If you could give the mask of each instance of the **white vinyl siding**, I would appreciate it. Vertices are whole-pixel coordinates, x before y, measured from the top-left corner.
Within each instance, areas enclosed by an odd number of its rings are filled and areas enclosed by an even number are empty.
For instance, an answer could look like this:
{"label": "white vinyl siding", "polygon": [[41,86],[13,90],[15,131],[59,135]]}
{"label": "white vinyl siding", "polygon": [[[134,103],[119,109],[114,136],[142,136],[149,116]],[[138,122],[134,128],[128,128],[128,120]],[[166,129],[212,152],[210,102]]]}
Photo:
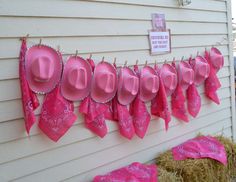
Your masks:
{"label": "white vinyl siding", "polygon": [[[0,181],[34,182],[43,181],[76,181],[83,182],[90,181],[97,174],[105,173],[111,170],[125,165],[134,161],[145,162],[150,161],[158,154],[194,136],[200,132],[206,134],[217,134],[222,133],[226,136],[233,137],[235,115],[234,110],[232,72],[232,48],[229,43],[232,35],[229,30],[228,22],[232,23],[228,13],[230,1],[216,0],[193,0],[189,6],[179,8],[176,0],[54,0],[0,0]],[[21,94],[19,86],[18,59],[20,44],[19,38],[29,33],[28,47],[38,43],[41,37],[43,44],[48,44],[56,49],[59,44],[62,51],[64,60],[77,49],[82,57],[88,57],[91,52],[94,60],[98,63],[104,55],[106,61],[112,62],[116,56],[118,65],[122,65],[127,59],[129,65],[133,65],[138,58],[140,66],[144,64],[147,59],[149,63],[154,63],[156,59],[158,64],[162,64],[165,60],[172,61],[173,57],[179,60],[183,56],[187,57],[191,55],[196,56],[198,50],[201,54],[206,49],[215,46],[220,49],[225,59],[225,65],[218,73],[222,86],[218,92],[222,104],[217,105],[205,98],[203,85],[198,88],[202,98],[202,106],[201,111],[197,118],[193,119],[187,124],[179,121],[173,117],[168,132],[164,131],[164,121],[153,116],[146,138],[142,139],[135,137],[130,141],[122,137],[119,133],[116,123],[107,120],[109,132],[104,139],[100,139],[84,127],[83,118],[78,112],[79,102],[75,103],[75,111],[78,116],[76,123],[57,143],[53,142],[42,133],[35,124],[28,137],[25,131],[21,102]],[[163,55],[150,56],[148,37],[148,31],[151,27],[151,13],[166,13],[167,27],[171,29],[172,39],[172,53]],[[38,117],[41,107],[35,113]],[[41,104],[44,96],[39,96]],[[147,103],[149,110],[151,103]]]}

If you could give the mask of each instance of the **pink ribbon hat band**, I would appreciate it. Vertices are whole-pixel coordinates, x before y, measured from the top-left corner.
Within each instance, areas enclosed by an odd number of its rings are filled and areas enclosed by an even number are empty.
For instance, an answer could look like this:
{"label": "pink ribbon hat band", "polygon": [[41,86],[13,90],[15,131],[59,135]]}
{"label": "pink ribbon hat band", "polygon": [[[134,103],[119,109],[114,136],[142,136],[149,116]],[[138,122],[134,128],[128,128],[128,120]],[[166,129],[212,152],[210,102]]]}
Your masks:
{"label": "pink ribbon hat band", "polygon": [[111,100],[115,95],[117,90],[118,80],[117,76],[116,69],[114,66],[109,63],[103,61],[96,65],[95,69],[94,70],[94,76],[92,80],[92,85],[91,96],[94,101],[101,103],[105,103]]}
{"label": "pink ribbon hat band", "polygon": [[61,77],[62,67],[62,58],[58,53],[57,51],[50,47],[45,45],[35,45],[30,48],[27,52],[26,57],[25,67],[27,80],[31,89],[32,90],[37,93],[48,93],[53,89],[54,89],[59,82]]}
{"label": "pink ribbon hat band", "polygon": [[166,95],[169,96],[174,92],[177,86],[177,82],[178,82],[177,78],[177,74],[176,70],[172,65],[168,64],[164,64],[161,69],[160,72],[160,76],[164,84],[165,89],[166,91]]}
{"label": "pink ribbon hat band", "polygon": [[149,66],[144,66],[140,73],[140,99],[145,102],[152,100],[156,95],[159,89],[159,78],[156,71],[151,67]]}
{"label": "pink ribbon hat band", "polygon": [[135,98],[139,90],[139,80],[136,74],[133,70],[128,67],[122,67],[124,68],[120,68],[119,72],[118,89],[117,93],[118,97],[118,100],[120,104],[125,105],[129,105]]}
{"label": "pink ribbon hat band", "polygon": [[181,61],[179,64],[178,69],[179,83],[182,89],[186,90],[194,81],[194,72],[191,66],[188,62],[184,61]]}
{"label": "pink ribbon hat band", "polygon": [[61,91],[63,96],[67,99],[71,101],[78,101],[83,99],[88,96],[91,90],[91,83],[90,85],[92,78],[92,69],[90,65],[87,61],[80,57],[76,56],[73,56],[69,57],[65,65],[64,72],[62,78],[62,82]]}

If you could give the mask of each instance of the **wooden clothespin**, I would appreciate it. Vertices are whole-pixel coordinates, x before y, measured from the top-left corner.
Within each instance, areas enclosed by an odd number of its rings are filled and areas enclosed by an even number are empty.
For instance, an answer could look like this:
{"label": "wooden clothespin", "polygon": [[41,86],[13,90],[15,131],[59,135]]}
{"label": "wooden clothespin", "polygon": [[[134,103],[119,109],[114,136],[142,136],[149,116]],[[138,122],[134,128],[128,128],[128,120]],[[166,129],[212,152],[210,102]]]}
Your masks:
{"label": "wooden clothespin", "polygon": [[21,41],[25,39],[26,41],[29,37],[29,35],[28,33],[25,37],[21,37],[20,40]]}
{"label": "wooden clothespin", "polygon": [[167,60],[165,58],[164,64],[167,64]]}
{"label": "wooden clothespin", "polygon": [[134,65],[138,65],[138,62],[140,61],[136,60],[136,64]]}
{"label": "wooden clothespin", "polygon": [[115,56],[113,63],[115,66],[116,62],[116,58]]}
{"label": "wooden clothespin", "polygon": [[40,38],[39,43],[39,45],[37,46],[41,47],[42,43],[42,38]]}
{"label": "wooden clothespin", "polygon": [[104,61],[105,57],[103,55],[102,60],[102,64]]}
{"label": "wooden clothespin", "polygon": [[197,56],[199,56],[199,51],[197,51]]}
{"label": "wooden clothespin", "polygon": [[146,59],[145,64],[146,67],[148,63],[148,62]]}
{"label": "wooden clothespin", "polygon": [[127,61],[128,63],[127,59],[124,64],[124,67],[128,66],[127,65]]}
{"label": "wooden clothespin", "polygon": [[174,56],[172,62],[175,63],[175,58]]}
{"label": "wooden clothespin", "polygon": [[57,51],[60,52],[60,45],[57,46]]}
{"label": "wooden clothespin", "polygon": [[93,58],[92,57],[92,54],[90,54],[89,59]]}
{"label": "wooden clothespin", "polygon": [[75,58],[76,57],[77,59],[78,55],[78,50],[76,50]]}

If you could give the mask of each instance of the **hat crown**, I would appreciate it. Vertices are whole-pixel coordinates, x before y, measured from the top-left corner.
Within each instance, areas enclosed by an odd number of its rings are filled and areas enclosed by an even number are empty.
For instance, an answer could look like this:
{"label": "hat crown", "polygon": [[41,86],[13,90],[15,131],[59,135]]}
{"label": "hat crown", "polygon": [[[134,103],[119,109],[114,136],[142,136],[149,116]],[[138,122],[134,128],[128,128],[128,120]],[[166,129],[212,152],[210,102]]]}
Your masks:
{"label": "hat crown", "polygon": [[102,71],[98,73],[97,79],[98,83],[98,86],[102,91],[103,89],[105,93],[112,93],[114,91],[115,87],[115,78],[114,74],[113,74],[110,72],[106,71]]}
{"label": "hat crown", "polygon": [[159,86],[158,77],[155,75],[147,75],[144,80],[144,88],[148,91],[152,93],[156,93],[158,90]]}
{"label": "hat crown", "polygon": [[209,65],[207,63],[203,63],[199,68],[199,75],[203,76],[203,77],[207,78],[209,74]]}
{"label": "hat crown", "polygon": [[54,71],[54,66],[53,62],[49,57],[45,56],[40,56],[42,57],[38,57],[33,60],[31,66],[31,71],[33,75],[35,80],[39,82],[46,82],[52,78]]}
{"label": "hat crown", "polygon": [[132,95],[136,95],[138,91],[138,81],[139,81],[137,77],[135,76],[132,76],[124,78],[124,90],[125,90],[131,94]]}
{"label": "hat crown", "polygon": [[164,78],[163,82],[164,80],[164,85],[169,88],[172,88],[174,82],[175,76],[175,74],[171,72],[167,71],[169,72],[165,74]]}
{"label": "hat crown", "polygon": [[199,56],[199,57],[196,58],[196,64],[195,62],[196,72],[197,74],[202,77],[207,78],[209,75],[210,70],[209,65],[205,59],[205,58]]}
{"label": "hat crown", "polygon": [[71,87],[77,89],[77,90],[81,90],[87,87],[87,77],[85,68],[81,68],[83,67],[79,68],[70,68],[68,72],[67,79],[68,77],[68,82]]}
{"label": "hat crown", "polygon": [[193,70],[189,68],[185,68],[184,70],[183,68],[182,77],[182,78],[185,83],[190,83],[190,85],[193,81],[194,73],[193,75]]}

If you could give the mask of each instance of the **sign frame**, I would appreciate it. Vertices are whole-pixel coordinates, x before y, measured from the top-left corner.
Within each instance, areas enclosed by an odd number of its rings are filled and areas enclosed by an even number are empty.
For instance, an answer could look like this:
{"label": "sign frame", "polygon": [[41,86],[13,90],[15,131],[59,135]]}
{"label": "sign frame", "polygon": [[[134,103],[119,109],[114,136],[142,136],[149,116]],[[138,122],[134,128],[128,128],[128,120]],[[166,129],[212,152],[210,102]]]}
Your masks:
{"label": "sign frame", "polygon": [[[152,30],[147,31],[149,32],[149,41],[150,49],[150,53],[152,56],[155,55],[161,55],[171,53],[171,46],[172,48],[171,43],[171,30],[169,29],[164,30],[166,31],[160,31],[152,29]],[[169,34],[169,51],[164,51],[160,52],[162,51],[158,52],[153,52],[152,47],[151,39],[150,32],[168,32]]]}

